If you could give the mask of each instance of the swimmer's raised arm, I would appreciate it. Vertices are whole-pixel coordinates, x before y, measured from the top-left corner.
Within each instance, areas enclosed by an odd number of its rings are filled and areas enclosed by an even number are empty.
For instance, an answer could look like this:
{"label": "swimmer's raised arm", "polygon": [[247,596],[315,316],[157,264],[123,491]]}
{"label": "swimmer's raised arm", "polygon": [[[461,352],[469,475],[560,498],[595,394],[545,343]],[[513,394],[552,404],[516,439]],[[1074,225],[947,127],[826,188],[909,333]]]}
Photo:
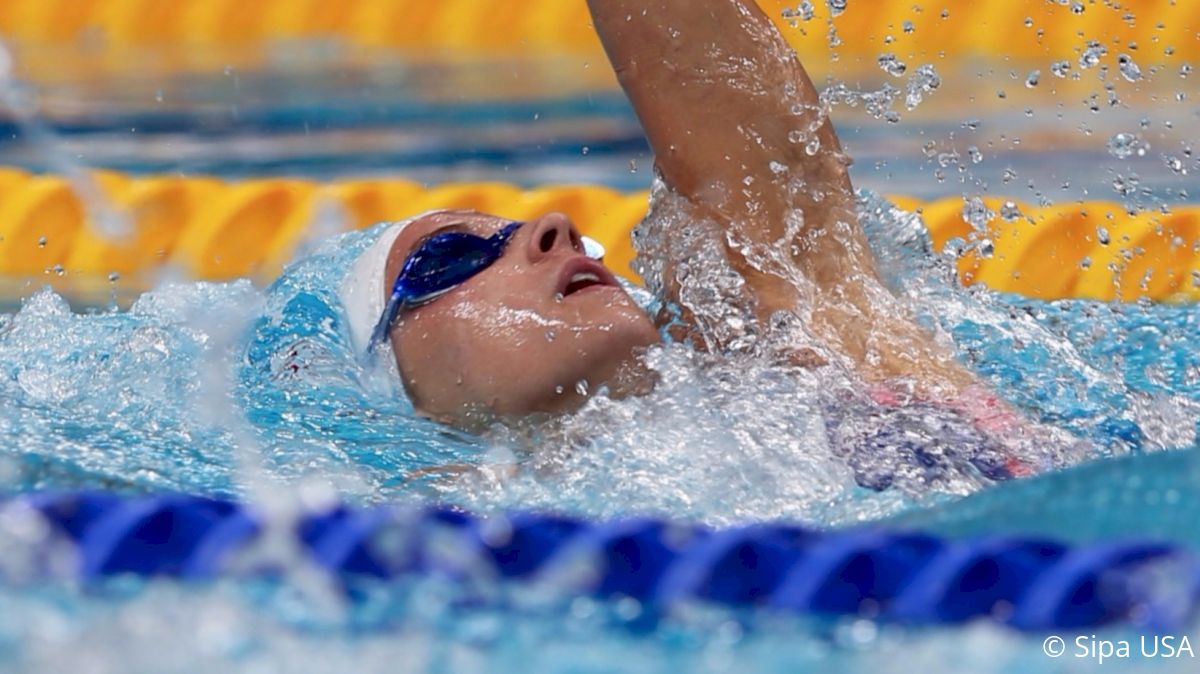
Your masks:
{"label": "swimmer's raised arm", "polygon": [[[727,227],[744,243],[791,247],[795,261],[806,276],[821,287],[845,285],[861,274],[874,275],[873,264],[855,214],[855,199],[838,138],[799,59],[767,16],[750,0],[588,0],[597,30],[619,79],[638,114],[656,157],[657,168],[670,187],[703,213]],[[734,250],[729,253],[758,294],[761,315],[794,307],[794,291],[790,285],[749,265]],[[798,210],[805,220],[798,235],[787,241],[788,225]]]}
{"label": "swimmer's raised arm", "polygon": [[[754,291],[760,320],[779,310],[806,309],[813,331],[852,358],[869,380],[906,378],[948,393],[975,383],[974,376],[908,317],[877,280],[873,258],[860,225],[846,159],[817,92],[794,51],[753,0],[588,0],[595,26],[619,80],[644,127],[663,179],[701,216],[712,218],[728,231],[736,246],[726,245],[728,257]],[[796,271],[818,292],[804,298],[796,281],[740,254],[745,245],[789,255]],[[796,213],[804,216],[798,228]]]}

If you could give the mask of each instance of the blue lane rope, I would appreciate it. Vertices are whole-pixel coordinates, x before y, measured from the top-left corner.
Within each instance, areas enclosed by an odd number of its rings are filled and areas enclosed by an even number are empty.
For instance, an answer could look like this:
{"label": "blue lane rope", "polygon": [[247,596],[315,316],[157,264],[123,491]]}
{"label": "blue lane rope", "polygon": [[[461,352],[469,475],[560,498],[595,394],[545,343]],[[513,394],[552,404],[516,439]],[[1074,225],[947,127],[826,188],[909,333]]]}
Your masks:
{"label": "blue lane rope", "polygon": [[[345,578],[362,577],[386,580],[408,574],[455,578],[484,577],[529,581],[550,580],[567,590],[604,598],[633,597],[650,611],[666,611],[682,600],[828,616],[855,616],[917,624],[953,624],[984,617],[1021,630],[1082,629],[1123,622],[1160,630],[1187,623],[1200,605],[1200,558],[1174,544],[1130,541],[1074,546],[1041,538],[1009,536],[945,539],[922,533],[868,529],[822,532],[792,526],[759,524],[718,530],[639,517],[597,523],[570,517],[525,513],[480,518],[451,509],[341,508],[301,517],[294,534],[316,565]],[[9,501],[7,507],[30,507],[46,518],[59,538],[76,546],[81,576],[87,581],[120,574],[206,579],[228,572],[232,561],[262,530],[253,508],[227,501],[184,495],[125,497],[103,492],[25,494]]]}

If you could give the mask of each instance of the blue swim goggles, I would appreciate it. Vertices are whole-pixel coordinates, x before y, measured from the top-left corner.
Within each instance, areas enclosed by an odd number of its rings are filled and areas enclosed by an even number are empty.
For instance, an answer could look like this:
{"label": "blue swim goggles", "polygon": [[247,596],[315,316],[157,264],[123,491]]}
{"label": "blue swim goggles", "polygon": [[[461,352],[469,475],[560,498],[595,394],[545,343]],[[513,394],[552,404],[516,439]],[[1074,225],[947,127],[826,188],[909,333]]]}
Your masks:
{"label": "blue swim goggles", "polygon": [[[404,264],[380,319],[373,331],[368,348],[368,354],[386,340],[391,327],[401,310],[426,304],[485,270],[500,258],[511,238],[524,222],[512,222],[491,236],[485,237],[465,232],[444,232],[428,237],[409,256]],[[585,254],[599,260],[604,254],[603,248],[593,240],[583,237]]]}

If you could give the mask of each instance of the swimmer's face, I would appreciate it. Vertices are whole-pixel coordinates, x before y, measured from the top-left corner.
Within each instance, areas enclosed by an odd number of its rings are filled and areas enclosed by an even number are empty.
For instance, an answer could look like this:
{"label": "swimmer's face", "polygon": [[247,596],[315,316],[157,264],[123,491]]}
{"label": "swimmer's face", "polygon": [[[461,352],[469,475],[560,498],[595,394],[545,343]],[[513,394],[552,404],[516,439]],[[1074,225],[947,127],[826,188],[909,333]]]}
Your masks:
{"label": "swimmer's face", "polygon": [[[551,213],[523,224],[514,234],[501,257],[494,264],[430,303],[401,311],[389,334],[404,383],[419,410],[453,422],[482,409],[505,416],[571,410],[602,385],[616,395],[628,394],[640,381],[637,354],[658,341],[658,333],[647,315],[618,284],[610,271],[584,256],[580,236],[572,222],[563,214]],[[426,237],[441,231],[464,231],[487,237],[504,227],[508,220],[472,211],[445,211],[424,216],[401,231],[388,257],[385,286],[389,293],[407,257]]]}

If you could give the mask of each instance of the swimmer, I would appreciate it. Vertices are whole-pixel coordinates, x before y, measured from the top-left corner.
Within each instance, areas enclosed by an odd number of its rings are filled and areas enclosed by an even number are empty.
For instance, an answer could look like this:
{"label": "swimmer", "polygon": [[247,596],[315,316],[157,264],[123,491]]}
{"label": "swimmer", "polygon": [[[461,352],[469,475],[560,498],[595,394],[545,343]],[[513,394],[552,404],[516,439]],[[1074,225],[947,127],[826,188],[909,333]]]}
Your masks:
{"label": "swimmer", "polygon": [[[816,90],[798,58],[771,21],[752,0],[588,0],[593,20],[614,70],[647,135],[662,182],[691,218],[714,223],[723,230],[723,253],[749,289],[752,319],[765,332],[778,311],[801,315],[824,349],[848,363],[878,403],[954,401],[976,423],[1002,434],[1017,418],[943,345],[905,314],[880,280],[857,215],[847,159]],[[659,323],[673,319],[672,335],[705,344],[694,336],[702,330],[669,281],[663,289],[665,306],[685,307],[676,316],[649,316],[601,263],[589,257],[576,226],[562,213],[549,213],[522,224],[473,211],[439,211],[390,227],[359,260],[343,288],[357,348],[386,352],[419,412],[460,427],[490,415],[504,419],[569,412],[602,386],[613,398],[640,393],[652,384],[638,356],[660,341]],[[827,367],[829,359],[810,349],[797,347],[791,361],[806,367]],[[761,263],[754,250],[783,251],[783,267]],[[668,280],[681,260],[664,260]]]}

